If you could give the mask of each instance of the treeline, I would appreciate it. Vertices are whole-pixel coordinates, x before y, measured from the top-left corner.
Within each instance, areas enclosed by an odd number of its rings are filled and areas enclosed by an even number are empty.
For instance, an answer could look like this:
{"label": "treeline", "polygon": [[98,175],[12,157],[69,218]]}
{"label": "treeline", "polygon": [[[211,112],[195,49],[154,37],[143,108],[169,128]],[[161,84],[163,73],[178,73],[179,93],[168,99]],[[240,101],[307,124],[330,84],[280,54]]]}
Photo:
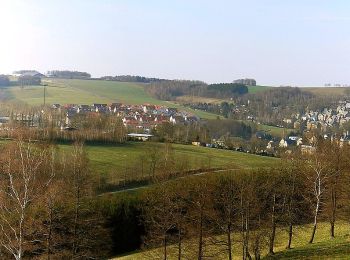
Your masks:
{"label": "treeline", "polygon": [[[162,183],[142,192],[138,203],[132,204],[133,212],[140,216],[129,215],[130,219],[140,219],[141,223],[140,229],[139,237],[143,237],[144,258],[157,259],[168,259],[172,258],[183,259],[204,259],[208,257],[225,257],[232,260],[233,255],[241,254],[243,259],[260,259],[264,250],[274,255],[277,230],[284,230],[287,235],[285,242],[287,250],[292,248],[295,235],[296,226],[304,224],[312,224],[312,229],[309,238],[309,243],[313,243],[317,235],[316,231],[320,221],[329,222],[330,239],[336,237],[336,223],[341,220],[348,221],[349,209],[349,176],[348,164],[350,156],[349,147],[340,148],[338,144],[325,141],[318,140],[316,154],[293,154],[286,158],[280,167],[265,170],[239,171],[213,175],[190,177],[170,182]],[[234,252],[233,246],[239,244],[243,250],[239,252]],[[235,234],[240,234],[240,240],[233,239]]]}
{"label": "treeline", "polygon": [[[277,229],[288,233],[285,242],[286,248],[292,248],[297,224],[312,224],[309,240],[313,244],[319,222],[324,221],[329,223],[330,237],[337,237],[336,229],[337,221],[348,221],[349,211],[349,161],[350,155],[348,146],[340,147],[337,143],[318,139],[315,154],[292,154],[285,158],[280,167],[256,170],[239,170],[231,172],[191,176],[168,181],[174,165],[177,160],[170,145],[166,145],[163,152],[156,149],[146,152],[144,160],[150,159],[147,169],[156,165],[156,172],[148,171],[156,184],[133,195],[121,193],[110,196],[95,197],[99,182],[95,177],[82,144],[77,143],[62,152],[52,145],[42,142],[30,142],[31,136],[26,132],[22,132],[15,141],[6,143],[1,147],[0,164],[1,183],[0,188],[1,201],[0,210],[0,223],[2,230],[0,241],[2,259],[14,258],[19,259],[41,258],[54,259],[100,259],[142,248],[144,252],[143,257],[153,259],[169,259],[175,257],[179,259],[203,259],[207,257],[232,259],[233,254],[242,254],[243,259],[260,258],[266,249],[270,254],[274,254]],[[243,251],[235,252],[233,248],[239,244]],[[141,159],[134,164],[139,167],[143,164]],[[241,239],[236,239],[238,233]]]}
{"label": "treeline", "polygon": [[186,95],[193,96],[205,97],[216,98],[230,98],[248,93],[248,89],[247,86],[241,84],[231,83],[213,84],[209,85],[203,82],[199,81],[173,80],[170,81],[165,81],[155,82],[144,88],[151,95],[158,99],[165,100],[175,100],[177,97]]}
{"label": "treeline", "polygon": [[50,70],[52,71],[48,71],[47,74],[50,77],[60,78],[67,79],[90,79],[91,77],[91,75],[89,73],[85,72],[74,71],[64,70],[63,71],[59,70]]}
{"label": "treeline", "polygon": [[43,143],[36,143],[24,141],[31,137],[25,134],[15,141],[7,143],[1,147],[1,154],[0,159],[1,163],[0,172],[1,177],[0,192],[1,199],[0,212],[0,221],[1,231],[0,242],[1,250],[0,255],[2,259],[31,259],[35,258],[60,259],[81,259],[100,258],[109,254],[109,233],[99,212],[94,205],[94,177],[88,166],[88,160],[82,145],[77,143],[67,152],[63,154],[54,146]]}
{"label": "treeline", "polygon": [[[236,118],[235,114],[236,112],[237,105],[231,102],[230,103],[225,101],[218,104],[219,103],[205,103],[207,102],[190,103],[184,104],[184,105],[192,108],[201,110],[215,114],[220,115],[226,118],[237,119],[242,119],[240,118]],[[238,112],[241,113],[242,111]]]}
{"label": "treeline", "polygon": [[5,87],[10,85],[10,81],[8,77],[9,76],[4,75],[0,75],[0,87]]}
{"label": "treeline", "polygon": [[194,141],[205,143],[211,143],[211,139],[221,139],[233,137],[238,137],[247,140],[249,140],[254,132],[254,129],[250,126],[242,122],[232,120],[210,119],[200,123],[186,124],[180,124],[164,123],[160,125],[155,129],[151,132],[161,141],[164,141],[173,143],[177,143],[188,144]]}
{"label": "treeline", "polygon": [[291,114],[304,113],[308,109],[321,109],[330,105],[335,99],[332,97],[320,97],[296,87],[281,87],[279,88],[272,88],[266,91],[260,92],[253,95],[248,95],[242,98],[239,102],[248,106],[249,112],[260,120],[265,123],[277,123],[281,124],[283,118],[290,118]]}
{"label": "treeline", "polygon": [[208,85],[206,96],[211,97],[221,97],[226,96],[226,98],[231,97],[238,95],[243,95],[248,93],[248,89],[246,85],[235,83],[221,83],[219,84],[212,84]]}
{"label": "treeline", "polygon": [[5,75],[0,75],[0,87],[17,86],[22,86],[20,87],[29,86],[33,86],[40,85],[41,83],[41,78],[39,77],[27,75],[19,76],[17,80],[15,81],[10,81],[9,77]]}
{"label": "treeline", "polygon": [[0,136],[4,138],[17,138],[18,132],[20,130],[24,130],[31,134],[32,138],[36,140],[55,142],[71,142],[80,141],[92,143],[103,143],[107,144],[124,143],[127,139],[127,131],[123,124],[121,118],[115,115],[107,115],[91,113],[85,114],[76,114],[73,118],[69,120],[69,127],[62,127],[66,123],[66,114],[62,111],[55,111],[48,109],[41,109],[45,113],[41,113],[35,108],[28,108],[19,112],[15,113],[11,110],[10,115],[10,121],[8,127],[0,129]]}
{"label": "treeline", "polygon": [[335,102],[339,98],[331,96],[316,96],[310,92],[304,91],[299,88],[285,87],[278,88],[272,88],[265,91],[252,94],[240,95],[233,97],[231,102],[221,102],[220,104],[212,103],[199,103],[185,104],[194,109],[198,109],[224,116],[226,118],[241,120],[246,120],[248,116],[256,119],[261,123],[274,125],[283,124],[282,120],[298,113],[300,114],[304,113],[307,109],[316,110],[328,107]]}
{"label": "treeline", "polygon": [[211,138],[217,139],[221,139],[233,137],[239,137],[243,139],[248,140],[253,136],[254,130],[251,126],[244,123],[245,122],[241,122],[234,120],[222,120],[218,119],[216,120],[208,120],[204,123],[206,127],[207,127],[210,134]]}
{"label": "treeline", "polygon": [[40,74],[38,71],[34,70],[17,70],[19,71],[15,71],[12,73],[21,75],[24,74]]}
{"label": "treeline", "polygon": [[254,79],[250,79],[247,78],[243,79],[239,79],[232,81],[235,83],[243,84],[249,86],[256,86],[256,80]]}
{"label": "treeline", "polygon": [[150,78],[141,76],[125,75],[118,75],[116,76],[106,76],[99,78],[102,80],[114,81],[125,82],[129,82],[146,83],[150,83],[155,82],[166,81],[168,80],[156,78]]}
{"label": "treeline", "polygon": [[39,77],[27,75],[23,75],[23,76],[18,77],[17,81],[13,81],[11,82],[12,84],[10,85],[15,85],[23,87],[26,86],[36,86],[41,84],[41,78]]}

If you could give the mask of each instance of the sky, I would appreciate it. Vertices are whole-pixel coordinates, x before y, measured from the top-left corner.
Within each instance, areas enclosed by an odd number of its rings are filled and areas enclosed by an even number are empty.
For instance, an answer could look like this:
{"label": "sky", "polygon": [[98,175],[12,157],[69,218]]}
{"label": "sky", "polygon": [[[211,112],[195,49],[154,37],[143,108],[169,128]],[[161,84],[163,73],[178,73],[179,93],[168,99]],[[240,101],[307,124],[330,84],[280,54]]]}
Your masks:
{"label": "sky", "polygon": [[107,75],[138,75],[161,78],[202,80],[209,83],[220,82],[229,82],[239,78],[255,78],[260,85],[283,85],[314,86],[329,83],[350,84],[350,0],[215,0],[210,1],[204,0],[62,0],[0,0],[0,73],[10,73],[15,70],[24,69],[34,69],[44,72],[55,69],[87,71],[95,77]]}

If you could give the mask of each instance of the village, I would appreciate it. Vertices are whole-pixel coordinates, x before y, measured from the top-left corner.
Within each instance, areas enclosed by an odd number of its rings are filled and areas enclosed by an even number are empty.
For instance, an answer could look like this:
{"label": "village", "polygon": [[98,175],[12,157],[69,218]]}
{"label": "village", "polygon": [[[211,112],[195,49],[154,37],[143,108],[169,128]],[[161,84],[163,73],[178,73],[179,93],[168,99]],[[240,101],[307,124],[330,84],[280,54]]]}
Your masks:
{"label": "village", "polygon": [[338,127],[342,127],[346,123],[350,121],[350,101],[337,101],[339,102],[333,106],[335,107],[329,107],[322,110],[315,110],[317,111],[309,110],[302,114],[295,114],[289,119],[284,119],[284,122],[288,124],[293,124],[294,128],[296,129],[300,128],[300,125],[303,124],[306,126],[306,130],[310,130],[317,129],[321,130],[322,132],[326,132],[329,128]]}
{"label": "village", "polygon": [[53,104],[53,109],[66,111],[66,119],[64,127],[71,127],[71,118],[78,114],[91,113],[96,113],[110,115],[115,115],[121,118],[125,127],[130,128],[141,129],[148,133],[153,128],[165,122],[169,122],[174,124],[183,123],[190,123],[199,121],[199,118],[187,112],[180,111],[176,108],[146,104],[144,105],[128,105],[120,103],[113,103],[109,105],[105,104],[97,104],[95,103],[91,105],[79,105],[69,104],[61,106],[60,104]]}
{"label": "village", "polygon": [[91,105],[79,104],[54,104],[48,108],[21,112],[10,112],[10,114],[2,115],[0,118],[0,123],[2,127],[6,127],[11,122],[16,122],[29,127],[40,127],[42,122],[45,117],[50,121],[54,121],[54,125],[62,130],[78,130],[73,122],[75,116],[83,115],[98,116],[96,115],[113,116],[118,116],[122,121],[124,126],[131,131],[132,130],[137,130],[141,133],[148,133],[159,125],[164,123],[181,124],[188,124],[198,122],[200,118],[188,112],[179,110],[176,108],[148,104],[140,105],[129,105],[120,103],[104,104],[95,103]]}

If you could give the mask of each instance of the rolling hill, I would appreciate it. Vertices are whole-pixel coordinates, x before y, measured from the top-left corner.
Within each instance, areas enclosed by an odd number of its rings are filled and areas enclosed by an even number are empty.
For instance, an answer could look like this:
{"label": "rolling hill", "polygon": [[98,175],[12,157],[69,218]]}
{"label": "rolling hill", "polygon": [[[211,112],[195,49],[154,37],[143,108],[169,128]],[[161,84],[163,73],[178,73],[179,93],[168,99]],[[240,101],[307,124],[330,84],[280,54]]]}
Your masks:
{"label": "rolling hill", "polygon": [[[333,239],[330,239],[329,234],[329,224],[324,222],[319,224],[315,242],[312,244],[308,244],[308,239],[311,232],[312,226],[308,225],[296,226],[293,241],[292,249],[289,250],[285,249],[288,239],[286,230],[279,229],[276,234],[275,255],[267,255],[267,246],[264,247],[262,251],[262,259],[266,259],[270,260],[275,259],[349,259],[350,250],[350,246],[348,242],[349,231],[349,224],[345,222],[339,222],[336,227],[337,238]],[[160,256],[160,249],[155,249],[145,252],[139,252],[114,258],[114,259],[129,260],[140,260],[151,255]],[[233,250],[233,259],[241,259],[242,250],[240,241],[241,237],[241,233],[233,233],[233,239],[234,243]],[[192,250],[196,250],[196,246],[195,241],[186,241],[186,247],[184,246],[188,252]],[[174,247],[169,249],[169,259],[175,259],[177,255],[176,248],[176,244]],[[225,252],[223,252],[219,255],[216,255],[216,259],[222,260],[227,259]]]}
{"label": "rolling hill", "polygon": [[[216,118],[217,115],[184,107],[177,103],[158,100],[150,96],[145,92],[143,84],[120,82],[111,81],[93,80],[61,79],[46,79],[42,81],[47,84],[46,91],[46,104],[52,104],[56,103],[63,104],[81,104],[104,103],[108,103],[119,102],[127,104],[148,104],[163,105],[169,107],[175,107],[179,109],[184,110],[206,119]],[[7,98],[14,101],[19,101],[31,105],[42,105],[44,102],[44,90],[43,86],[29,86],[24,88],[16,87],[10,87],[5,90],[5,94]]]}
{"label": "rolling hill", "polygon": [[[227,150],[223,150],[189,145],[172,144],[177,163],[186,157],[192,169],[207,167],[233,167],[242,169],[251,168],[268,167],[278,163],[279,159],[270,157],[266,157]],[[151,148],[156,148],[161,153],[164,149],[165,143],[141,142],[127,142],[129,143],[118,145],[87,145],[86,147],[91,166],[94,171],[99,174],[103,174],[113,172],[117,169],[122,169],[134,167],[142,155],[147,154]],[[72,148],[68,145],[60,145],[60,147],[64,152]],[[118,176],[118,178],[122,178],[124,176]]]}

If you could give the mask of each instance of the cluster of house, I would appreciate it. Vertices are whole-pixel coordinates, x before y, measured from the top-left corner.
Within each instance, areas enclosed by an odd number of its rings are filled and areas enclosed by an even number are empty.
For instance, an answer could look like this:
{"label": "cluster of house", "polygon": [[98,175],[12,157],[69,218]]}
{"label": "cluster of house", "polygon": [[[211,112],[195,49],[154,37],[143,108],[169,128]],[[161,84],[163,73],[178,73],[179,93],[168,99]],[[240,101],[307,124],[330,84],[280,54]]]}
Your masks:
{"label": "cluster of house", "polygon": [[324,108],[323,110],[315,111],[309,110],[303,114],[298,114],[300,113],[295,114],[290,118],[286,118],[282,121],[287,124],[293,124],[295,129],[299,129],[301,124],[303,124],[306,126],[306,130],[320,129],[322,131],[326,131],[330,127],[336,127],[341,126],[346,123],[350,121],[350,102],[346,101],[339,101],[334,108]]}
{"label": "cluster of house", "polygon": [[65,123],[68,128],[71,124],[71,118],[78,114],[91,113],[99,113],[103,114],[116,115],[122,118],[123,123],[125,127],[142,129],[147,130],[151,129],[163,123],[168,122],[175,124],[185,123],[191,123],[199,121],[198,117],[189,113],[184,111],[180,111],[176,108],[172,108],[168,107],[148,104],[144,105],[128,105],[120,103],[113,103],[109,105],[105,104],[95,104],[89,105],[81,105],[69,104],[61,106],[60,104],[54,104],[52,108],[59,110],[64,109],[66,112],[66,121]]}
{"label": "cluster of house", "polygon": [[[274,153],[276,150],[276,148],[289,149],[293,147],[301,148],[300,149],[302,153],[312,153],[316,151],[315,145],[316,141],[316,136],[312,135],[308,138],[304,135],[304,140],[299,136],[291,136],[284,138],[280,139],[280,141],[272,140],[269,141],[266,147],[266,153]],[[322,135],[322,139],[329,140],[332,142],[336,142],[341,147],[345,145],[350,145],[350,135],[348,130],[342,134],[328,133]]]}

